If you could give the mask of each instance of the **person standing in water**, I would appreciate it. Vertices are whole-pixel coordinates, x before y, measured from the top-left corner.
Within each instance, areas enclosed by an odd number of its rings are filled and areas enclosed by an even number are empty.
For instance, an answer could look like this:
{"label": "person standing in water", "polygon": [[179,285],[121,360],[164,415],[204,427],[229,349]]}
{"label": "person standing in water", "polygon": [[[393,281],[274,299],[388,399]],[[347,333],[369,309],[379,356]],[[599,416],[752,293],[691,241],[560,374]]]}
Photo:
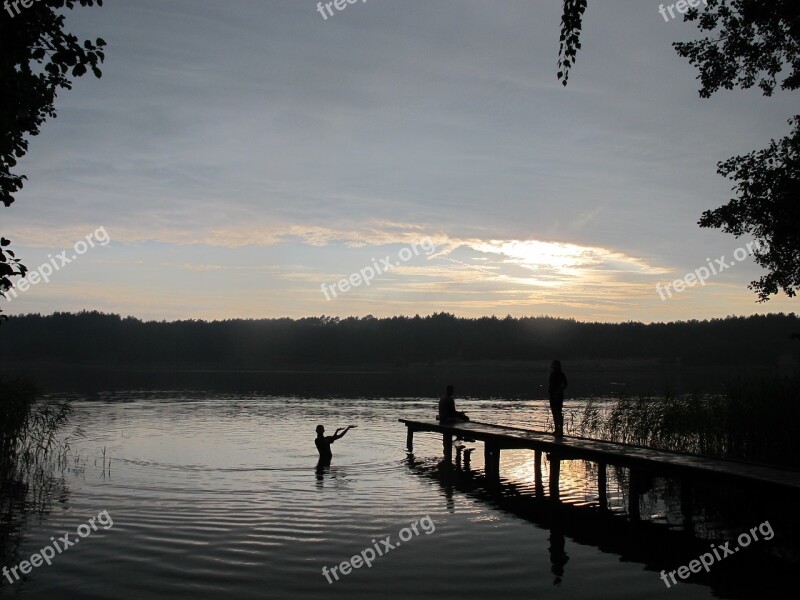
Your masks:
{"label": "person standing in water", "polygon": [[563,413],[564,391],[567,386],[567,379],[562,370],[561,364],[559,360],[553,360],[551,364],[551,371],[548,388],[550,406],[552,412],[555,429],[554,433],[556,437],[563,437]]}
{"label": "person standing in water", "polygon": [[325,427],[321,424],[316,427],[317,436],[315,440],[315,444],[319,453],[321,463],[328,463],[332,460],[331,444],[342,437],[351,429],[356,427],[354,424],[345,428],[338,428],[332,436],[324,436]]}

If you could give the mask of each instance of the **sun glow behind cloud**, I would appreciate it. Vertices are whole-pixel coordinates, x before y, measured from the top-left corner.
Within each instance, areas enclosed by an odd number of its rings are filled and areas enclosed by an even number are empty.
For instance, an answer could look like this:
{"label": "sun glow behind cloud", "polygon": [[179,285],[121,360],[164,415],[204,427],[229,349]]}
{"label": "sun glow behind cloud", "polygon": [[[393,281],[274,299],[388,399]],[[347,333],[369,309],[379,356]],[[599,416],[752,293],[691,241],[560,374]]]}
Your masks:
{"label": "sun glow behind cloud", "polygon": [[640,259],[610,249],[566,243],[537,240],[465,240],[458,243],[482,255],[473,257],[474,269],[485,274],[489,280],[503,281],[512,286],[533,286],[557,289],[577,285],[608,283],[615,280],[617,276],[632,275],[655,276],[669,273],[667,269],[652,266]]}
{"label": "sun glow behind cloud", "polygon": [[[409,223],[369,222],[340,227],[328,226],[243,226],[240,230],[228,224],[190,239],[147,230],[122,229],[108,230],[113,243],[82,258],[49,284],[23,296],[10,307],[16,312],[93,309],[121,311],[152,318],[213,318],[281,316],[426,314],[443,311],[472,316],[487,314],[516,315],[545,314],[591,320],[650,320],[647,315],[660,314],[672,319],[691,302],[715,311],[721,295],[744,303],[742,287],[719,280],[663,303],[655,291],[655,283],[672,279],[675,272],[618,249],[536,239],[459,238]],[[87,229],[83,227],[25,231],[30,265],[70,245]],[[327,301],[320,286],[336,283],[383,258],[392,259],[396,267],[376,277],[369,286],[362,285]],[[417,252],[407,261],[396,260],[403,248],[435,245],[433,252]],[[120,272],[127,274],[124,285],[114,281]],[[46,245],[58,239],[60,248]]]}

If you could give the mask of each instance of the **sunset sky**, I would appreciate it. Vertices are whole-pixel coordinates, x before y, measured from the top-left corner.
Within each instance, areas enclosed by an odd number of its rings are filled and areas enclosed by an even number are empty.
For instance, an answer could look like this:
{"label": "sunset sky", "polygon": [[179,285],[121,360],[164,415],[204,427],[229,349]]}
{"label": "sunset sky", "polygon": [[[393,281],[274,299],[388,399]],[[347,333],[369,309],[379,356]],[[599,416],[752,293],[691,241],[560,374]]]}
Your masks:
{"label": "sunset sky", "polygon": [[[444,311],[466,316],[547,315],[597,321],[662,321],[797,310],[797,301],[780,296],[762,305],[746,285],[762,273],[750,258],[736,260],[733,253],[750,241],[696,226],[702,211],[720,206],[732,197],[731,182],[716,174],[716,162],[761,148],[788,132],[787,119],[796,113],[797,96],[734,90],[699,99],[696,69],[677,56],[670,43],[697,38],[697,28],[678,20],[665,22],[654,0],[590,0],[577,64],[565,89],[556,78],[561,1],[366,0],[324,19],[312,0],[107,0],[104,7],[72,10],[66,27],[81,37],[103,37],[108,43],[103,79],[82,78],[57,100],[58,118],[46,123],[19,168],[29,179],[14,205],[3,210],[2,232],[29,268],[33,269],[102,227],[112,242],[96,246],[1,307],[8,314],[93,309],[152,319],[423,314]],[[732,265],[706,282],[662,300],[655,288],[724,257]],[[388,258],[393,270],[327,300],[323,288]]]}

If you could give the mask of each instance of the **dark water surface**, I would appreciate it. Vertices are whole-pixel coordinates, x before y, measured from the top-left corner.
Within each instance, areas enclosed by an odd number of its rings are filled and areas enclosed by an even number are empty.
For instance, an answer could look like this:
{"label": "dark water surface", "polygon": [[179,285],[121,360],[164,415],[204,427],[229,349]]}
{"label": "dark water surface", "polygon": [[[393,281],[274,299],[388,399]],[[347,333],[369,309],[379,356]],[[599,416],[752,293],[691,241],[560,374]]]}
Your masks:
{"label": "dark water surface", "polygon": [[[698,490],[694,519],[688,530],[670,481],[657,481],[641,503],[642,523],[634,526],[626,516],[626,472],[608,469],[610,516],[598,516],[595,468],[582,461],[562,461],[558,491],[563,509],[553,510],[547,459],[544,463],[544,492],[536,489],[532,451],[502,452],[503,490],[491,492],[482,480],[482,444],[475,444],[470,473],[452,472],[440,467],[441,439],[431,434],[417,434],[413,456],[405,452],[405,429],[396,418],[430,418],[436,410],[430,399],[324,399],[236,394],[141,391],[75,395],[70,456],[62,481],[52,489],[50,507],[41,515],[21,513],[14,525],[22,532],[19,546],[5,549],[9,568],[69,532],[74,539],[77,527],[106,510],[114,526],[101,527],[12,585],[3,577],[0,596],[59,599],[226,598],[246,599],[389,598],[669,598],[756,597],[791,577],[796,551],[792,545],[797,529],[788,516],[797,507],[742,490]],[[775,534],[712,566],[709,575],[697,574],[667,590],[658,572],[678,568],[707,551],[714,540],[728,540],[768,519]],[[548,416],[543,401],[472,400],[458,402],[476,420],[542,429]],[[418,528],[403,532],[407,540],[374,561],[329,583],[323,573],[389,537],[392,545],[411,522]],[[318,422],[332,432],[337,426],[359,425],[334,445],[333,466],[318,471],[313,437]]]}
{"label": "dark water surface", "polygon": [[[546,398],[550,361],[527,362],[513,361],[395,366],[384,368],[337,368],[298,370],[212,370],[174,369],[152,370],[114,369],[87,366],[75,367],[38,366],[24,367],[0,366],[0,375],[10,378],[21,374],[30,377],[45,392],[79,392],[89,397],[109,391],[150,390],[197,390],[246,394],[260,391],[263,395],[314,398],[377,398],[396,397],[419,398],[441,395],[448,384],[456,384],[457,397],[492,399],[533,400]],[[581,398],[626,395],[662,396],[666,394],[717,394],[725,391],[727,384],[743,377],[772,376],[794,372],[794,365],[773,366],[755,365],[743,360],[741,365],[717,366],[684,365],[644,359],[640,360],[587,360],[568,362],[566,372],[569,379],[568,398]]]}

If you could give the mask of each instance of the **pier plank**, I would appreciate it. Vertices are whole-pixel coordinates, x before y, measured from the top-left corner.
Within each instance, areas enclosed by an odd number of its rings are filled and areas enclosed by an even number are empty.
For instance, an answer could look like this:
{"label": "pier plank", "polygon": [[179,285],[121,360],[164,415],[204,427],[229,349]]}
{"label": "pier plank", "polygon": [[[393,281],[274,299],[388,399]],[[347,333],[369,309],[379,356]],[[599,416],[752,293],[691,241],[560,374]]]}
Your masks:
{"label": "pier plank", "polygon": [[407,426],[409,432],[434,432],[483,442],[500,449],[528,449],[552,453],[560,459],[588,460],[602,464],[644,469],[655,474],[693,479],[724,479],[768,485],[800,492],[800,470],[761,464],[707,457],[686,453],[662,450],[620,443],[580,437],[566,436],[555,438],[552,433],[480,422],[450,423],[398,419]]}

